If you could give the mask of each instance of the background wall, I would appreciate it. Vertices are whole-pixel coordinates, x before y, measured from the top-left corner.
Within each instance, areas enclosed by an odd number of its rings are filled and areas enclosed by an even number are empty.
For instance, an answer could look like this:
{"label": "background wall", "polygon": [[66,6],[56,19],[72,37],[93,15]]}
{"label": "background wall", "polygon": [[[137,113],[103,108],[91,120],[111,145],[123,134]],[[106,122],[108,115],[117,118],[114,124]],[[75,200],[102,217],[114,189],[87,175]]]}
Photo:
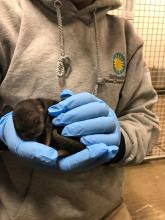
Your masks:
{"label": "background wall", "polygon": [[157,67],[161,68],[165,68],[165,1],[163,0],[136,0],[135,3],[136,3],[134,17],[134,25],[138,32],[143,38],[145,42],[145,54],[146,60],[150,67],[152,68]]}

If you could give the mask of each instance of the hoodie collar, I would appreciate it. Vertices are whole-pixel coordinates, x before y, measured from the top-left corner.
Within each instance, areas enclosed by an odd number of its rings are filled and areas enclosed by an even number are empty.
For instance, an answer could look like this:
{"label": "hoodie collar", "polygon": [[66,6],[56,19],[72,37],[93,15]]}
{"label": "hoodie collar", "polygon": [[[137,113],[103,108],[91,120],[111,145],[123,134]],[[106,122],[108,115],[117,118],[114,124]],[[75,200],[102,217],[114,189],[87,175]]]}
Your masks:
{"label": "hoodie collar", "polygon": [[[117,8],[121,6],[121,4],[120,0],[96,0],[88,6],[85,8],[81,10],[78,10],[72,2],[71,0],[59,0],[62,4],[61,10],[64,23],[67,22],[67,23],[74,20],[76,18],[80,19],[81,20],[85,23],[91,23],[92,21],[92,13],[94,10],[101,16],[106,14],[108,10],[112,10]],[[54,5],[55,4],[55,0],[40,0],[45,6],[51,10],[56,13],[56,9]]]}

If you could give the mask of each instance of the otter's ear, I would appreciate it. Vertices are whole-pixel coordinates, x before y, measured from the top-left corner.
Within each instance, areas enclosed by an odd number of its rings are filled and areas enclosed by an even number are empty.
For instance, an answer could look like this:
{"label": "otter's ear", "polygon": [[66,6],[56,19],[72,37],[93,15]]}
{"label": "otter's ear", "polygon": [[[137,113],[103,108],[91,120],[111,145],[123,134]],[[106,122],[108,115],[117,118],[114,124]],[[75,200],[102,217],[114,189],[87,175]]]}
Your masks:
{"label": "otter's ear", "polygon": [[47,111],[50,106],[58,103],[60,101],[57,101],[50,99],[39,98],[36,100],[38,100],[43,109],[43,111]]}
{"label": "otter's ear", "polygon": [[13,109],[12,107],[8,105],[4,105],[2,109],[2,111],[0,111],[0,117],[1,117],[10,112],[14,110]]}
{"label": "otter's ear", "polygon": [[36,101],[37,101],[39,106],[41,107],[37,109],[41,110],[39,111],[42,112],[46,112],[47,110],[47,106],[44,100],[45,99],[39,98],[37,98]]}

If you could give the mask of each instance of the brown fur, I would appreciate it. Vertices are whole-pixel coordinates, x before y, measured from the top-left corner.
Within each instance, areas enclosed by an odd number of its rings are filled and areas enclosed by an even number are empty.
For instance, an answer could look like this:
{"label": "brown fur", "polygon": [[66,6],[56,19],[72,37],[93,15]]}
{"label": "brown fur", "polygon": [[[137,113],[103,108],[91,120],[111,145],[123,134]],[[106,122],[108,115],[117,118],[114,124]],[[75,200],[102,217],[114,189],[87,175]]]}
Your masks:
{"label": "brown fur", "polygon": [[80,143],[79,138],[71,138],[65,137],[61,135],[62,127],[53,127],[51,122],[51,118],[48,114],[48,107],[54,104],[58,104],[58,101],[55,101],[47,99],[28,99],[20,102],[13,108],[13,120],[16,131],[18,136],[25,141],[29,141],[34,140],[49,146],[53,147],[58,150],[59,157],[60,156],[64,156],[75,153],[83,149],[84,145]]}

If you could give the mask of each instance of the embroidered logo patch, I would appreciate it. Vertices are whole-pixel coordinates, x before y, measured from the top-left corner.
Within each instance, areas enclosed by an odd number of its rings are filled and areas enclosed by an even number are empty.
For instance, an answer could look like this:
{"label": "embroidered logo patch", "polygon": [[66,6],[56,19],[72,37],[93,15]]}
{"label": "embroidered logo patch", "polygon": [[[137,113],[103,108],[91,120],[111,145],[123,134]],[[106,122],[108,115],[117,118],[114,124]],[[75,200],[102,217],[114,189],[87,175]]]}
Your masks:
{"label": "embroidered logo patch", "polygon": [[114,74],[120,77],[121,76],[122,76],[125,71],[126,66],[126,62],[125,57],[122,53],[118,52],[114,54],[113,57],[113,68]]}

